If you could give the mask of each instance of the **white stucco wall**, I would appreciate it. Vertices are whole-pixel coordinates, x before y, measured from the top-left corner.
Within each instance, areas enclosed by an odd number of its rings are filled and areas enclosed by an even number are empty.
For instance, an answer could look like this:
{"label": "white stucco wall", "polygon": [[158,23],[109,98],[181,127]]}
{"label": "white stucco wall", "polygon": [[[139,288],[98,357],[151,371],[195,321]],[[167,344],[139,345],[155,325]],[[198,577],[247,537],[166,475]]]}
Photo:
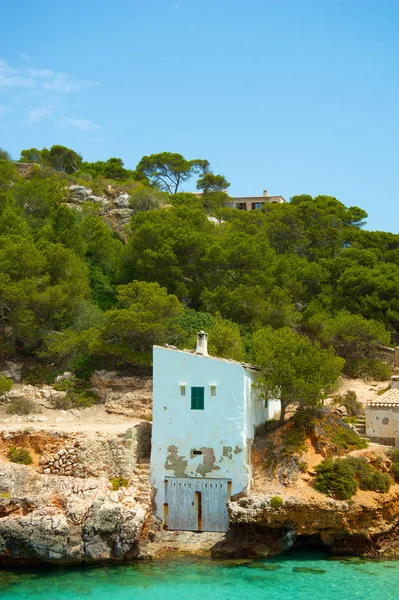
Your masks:
{"label": "white stucco wall", "polygon": [[[164,498],[164,480],[166,476],[187,477],[227,478],[232,481],[232,495],[246,490],[249,483],[250,471],[247,461],[246,443],[247,437],[247,417],[244,398],[244,393],[250,393],[250,382],[245,375],[246,371],[240,364],[161,347],[154,347],[153,376],[153,420],[151,466],[151,475],[154,487],[158,515],[162,517]],[[191,390],[192,386],[205,387],[204,410],[191,410]],[[210,384],[216,385],[216,397],[210,397]],[[186,396],[180,396],[180,386],[186,384]],[[200,456],[193,456],[193,450],[200,450],[204,453]],[[261,418],[260,412],[257,418]]]}
{"label": "white stucco wall", "polygon": [[399,407],[378,407],[366,406],[366,433],[368,437],[379,439],[389,439],[393,440],[395,439],[399,441]]}

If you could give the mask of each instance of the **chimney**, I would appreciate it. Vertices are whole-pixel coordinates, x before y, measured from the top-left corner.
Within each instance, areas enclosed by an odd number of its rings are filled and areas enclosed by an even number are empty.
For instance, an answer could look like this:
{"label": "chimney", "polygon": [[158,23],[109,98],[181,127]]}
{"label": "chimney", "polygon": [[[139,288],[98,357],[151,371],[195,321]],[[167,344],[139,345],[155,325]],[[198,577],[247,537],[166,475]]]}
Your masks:
{"label": "chimney", "polygon": [[263,190],[263,197],[267,197],[268,195],[268,190],[266,189],[267,190]]}
{"label": "chimney", "polygon": [[197,334],[197,339],[196,354],[199,354],[203,356],[208,356],[208,350],[207,346],[208,338],[208,334],[201,330]]}
{"label": "chimney", "polygon": [[399,376],[397,375],[391,377],[391,389],[399,389]]}

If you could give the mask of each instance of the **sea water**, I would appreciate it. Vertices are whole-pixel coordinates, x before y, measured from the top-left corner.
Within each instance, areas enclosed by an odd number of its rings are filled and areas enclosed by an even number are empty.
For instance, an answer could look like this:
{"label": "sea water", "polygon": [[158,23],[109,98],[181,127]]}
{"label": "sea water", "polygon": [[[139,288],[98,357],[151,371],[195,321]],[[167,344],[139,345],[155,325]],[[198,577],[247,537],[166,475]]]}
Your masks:
{"label": "sea water", "polygon": [[0,600],[191,600],[399,600],[399,561],[373,561],[357,559],[333,560],[321,554],[300,552],[265,560],[216,561],[185,558],[144,562],[127,566],[57,569],[21,571],[0,570]]}

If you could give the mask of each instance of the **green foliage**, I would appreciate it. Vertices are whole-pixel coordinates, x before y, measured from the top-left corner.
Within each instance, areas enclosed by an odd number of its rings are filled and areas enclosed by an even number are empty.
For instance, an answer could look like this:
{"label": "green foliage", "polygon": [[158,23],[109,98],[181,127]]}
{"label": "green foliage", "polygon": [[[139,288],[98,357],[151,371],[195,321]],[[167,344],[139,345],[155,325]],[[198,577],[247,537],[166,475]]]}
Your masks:
{"label": "green foliage", "polygon": [[338,394],[334,396],[334,400],[333,401],[335,405],[343,406],[347,409],[348,417],[357,416],[364,414],[364,408],[362,404],[357,400],[356,392],[352,390],[348,390],[345,395]]}
{"label": "green foliage", "polygon": [[317,491],[341,500],[346,500],[351,498],[357,491],[358,485],[351,467],[349,463],[344,459],[339,459],[335,460],[327,459],[321,462],[315,469],[316,473],[315,488]]}
{"label": "green foliage", "polygon": [[390,342],[390,335],[386,330],[383,324],[372,319],[367,319],[363,316],[359,314],[351,314],[346,310],[341,310],[333,317],[325,321],[320,336],[323,343],[328,346],[332,346],[337,354],[346,359],[373,358],[378,352],[378,346],[383,345],[388,345]]}
{"label": "green foliage", "polygon": [[58,370],[50,365],[44,365],[36,364],[36,365],[27,369],[23,374],[23,382],[32,385],[40,385],[45,384],[50,385],[54,383],[58,374]]}
{"label": "green foliage", "polygon": [[9,161],[13,160],[12,159],[11,156],[9,152],[1,148],[0,149],[0,160]]}
{"label": "green foliage", "polygon": [[[336,367],[331,353],[315,386],[316,356],[320,348],[330,348],[346,359],[345,372],[382,379],[388,376],[387,367],[378,362],[377,346],[397,339],[399,331],[399,235],[360,230],[367,213],[357,207],[346,207],[333,196],[295,196],[289,204],[265,205],[261,211],[241,211],[222,206],[228,202],[226,178],[212,173],[207,160],[186,160],[182,155],[168,152],[143,157],[134,172],[126,169],[121,158],[112,157],[105,161],[85,162],[76,151],[56,144],[49,149],[30,148],[21,151],[21,161],[35,164],[27,178],[22,178],[8,156],[0,155],[0,351],[38,354],[56,362],[56,368],[72,367],[85,378],[96,368],[115,368],[123,363],[150,364],[152,343],[170,342],[182,347],[194,347],[196,330],[208,331],[211,351],[217,355],[252,360],[262,353],[255,336],[267,325],[284,339],[291,329],[313,341],[314,354],[305,349],[306,338],[298,345],[297,359],[286,356],[286,363],[315,364],[298,378],[300,391],[284,386],[283,413],[289,399],[296,404],[320,403],[323,395],[317,388],[325,390]],[[95,193],[111,197],[122,192],[128,193],[135,213],[121,240],[88,201],[79,212],[68,207],[70,182],[90,186]],[[176,310],[161,312],[157,321],[154,288],[148,311],[144,310],[145,293],[136,307],[125,306],[119,298],[119,287],[133,284],[160,285]],[[197,188],[203,191],[202,197],[180,192],[182,184],[198,173]],[[216,224],[208,220],[207,213],[222,219]]]}
{"label": "green foliage", "polygon": [[260,382],[264,385],[271,397],[279,397],[281,402],[281,419],[283,423],[287,407],[293,404],[318,406],[329,386],[335,383],[343,366],[343,359],[336,357],[330,349],[326,350],[320,348],[318,344],[313,345],[305,338],[287,328],[273,330],[269,327],[257,330],[253,337],[254,351],[256,364],[261,368]]}
{"label": "green foliage", "polygon": [[198,179],[196,186],[196,188],[202,191],[203,195],[208,195],[215,192],[223,192],[230,184],[223,175],[214,175],[213,173],[207,172]]}
{"label": "green foliage", "polygon": [[176,194],[181,184],[188,180],[193,174],[201,171],[208,162],[200,159],[186,160],[181,154],[166,152],[143,157],[136,167],[136,172],[144,178],[151,182],[154,186],[171,194]]}
{"label": "green foliage", "polygon": [[63,391],[67,392],[66,396],[62,398],[57,398],[54,403],[55,408],[65,410],[73,407],[76,408],[88,408],[100,402],[100,398],[90,387],[86,381],[74,377],[69,379],[65,379],[55,384],[54,388],[59,391]]}
{"label": "green foliage", "polygon": [[26,415],[38,412],[38,408],[36,404],[32,401],[24,398],[20,398],[18,399],[12,399],[7,406],[6,410],[8,414]]}
{"label": "green foliage", "polygon": [[318,491],[342,500],[349,499],[357,491],[358,487],[363,490],[370,490],[382,493],[388,492],[392,481],[388,475],[380,472],[366,461],[364,457],[347,457],[349,458],[335,460],[327,459],[321,462],[316,468],[316,476],[315,487]]}
{"label": "green foliage", "polygon": [[32,464],[33,461],[30,453],[27,449],[20,447],[11,446],[8,450],[7,455],[10,461],[14,463],[22,464],[27,465]]}
{"label": "green foliage", "polygon": [[211,355],[226,358],[230,358],[239,361],[243,361],[245,357],[243,342],[238,325],[230,321],[224,319],[217,313],[215,321],[209,332],[209,352]]}
{"label": "green foliage", "polygon": [[8,377],[0,372],[0,395],[5,393],[11,390],[13,385],[13,380]]}
{"label": "green foliage", "polygon": [[345,373],[351,377],[366,379],[374,379],[378,381],[385,381],[389,379],[392,374],[392,369],[388,364],[376,359],[360,359],[347,360],[345,364]]}
{"label": "green foliage", "polygon": [[370,490],[382,493],[388,492],[392,481],[386,473],[382,473],[368,463],[366,459],[362,457],[348,457],[346,460],[348,461],[353,471],[353,473],[358,482],[360,490]]}
{"label": "green foliage", "polygon": [[58,171],[61,171],[70,174],[76,172],[80,167],[82,160],[82,156],[69,148],[59,145],[53,145],[49,150],[42,148],[41,155],[44,162]]}
{"label": "green foliage", "polygon": [[129,483],[129,480],[122,476],[118,476],[120,477],[112,478],[110,481],[113,490],[116,491],[123,487],[128,487]]}
{"label": "green foliage", "polygon": [[282,507],[284,503],[282,499],[283,498],[281,498],[277,496],[273,496],[270,500],[270,504],[273,509],[277,509]]}
{"label": "green foliage", "polygon": [[393,450],[390,455],[391,460],[392,462],[391,467],[391,471],[396,481],[399,481],[399,450]]}
{"label": "green foliage", "polygon": [[36,148],[29,148],[31,149],[26,149],[21,151],[20,159],[20,162],[35,163],[40,164],[44,163],[42,155],[42,152]]}
{"label": "green foliage", "polygon": [[367,448],[368,444],[366,440],[361,437],[354,431],[348,427],[336,427],[334,428],[329,428],[326,430],[332,443],[333,443],[339,453],[353,451],[351,450]]}

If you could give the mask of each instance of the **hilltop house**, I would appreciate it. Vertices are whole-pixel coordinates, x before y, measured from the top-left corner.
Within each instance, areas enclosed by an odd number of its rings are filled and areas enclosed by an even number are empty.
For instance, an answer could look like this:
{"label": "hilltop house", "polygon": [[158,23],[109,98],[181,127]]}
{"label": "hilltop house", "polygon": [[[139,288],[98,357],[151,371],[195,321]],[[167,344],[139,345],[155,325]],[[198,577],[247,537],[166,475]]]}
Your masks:
{"label": "hilltop house", "polygon": [[[268,194],[268,190],[263,190],[263,196],[230,197],[224,204],[224,206],[232,208],[236,208],[242,210],[248,211],[262,208],[264,204],[281,204],[286,202],[285,198],[280,195],[275,195],[271,196]],[[196,192],[192,194],[198,198],[202,197],[202,192]]]}
{"label": "hilltop house", "polygon": [[366,435],[373,441],[380,443],[399,447],[399,376],[391,376],[391,388],[380,396],[366,405]]}
{"label": "hilltop house", "polygon": [[247,211],[262,208],[264,204],[281,204],[287,201],[280,195],[269,196],[268,190],[263,190],[263,196],[239,197],[232,197],[226,205],[233,208],[238,208],[238,209]]}
{"label": "hilltop house", "polygon": [[153,347],[153,418],[151,464],[151,477],[155,494],[156,513],[162,520],[165,528],[174,530],[211,531],[226,531],[228,527],[227,504],[231,495],[248,492],[251,484],[251,449],[256,426],[279,414],[279,401],[261,399],[254,384],[259,374],[258,368],[248,364],[207,355],[207,333],[198,332],[196,352],[178,350],[173,347]]}

